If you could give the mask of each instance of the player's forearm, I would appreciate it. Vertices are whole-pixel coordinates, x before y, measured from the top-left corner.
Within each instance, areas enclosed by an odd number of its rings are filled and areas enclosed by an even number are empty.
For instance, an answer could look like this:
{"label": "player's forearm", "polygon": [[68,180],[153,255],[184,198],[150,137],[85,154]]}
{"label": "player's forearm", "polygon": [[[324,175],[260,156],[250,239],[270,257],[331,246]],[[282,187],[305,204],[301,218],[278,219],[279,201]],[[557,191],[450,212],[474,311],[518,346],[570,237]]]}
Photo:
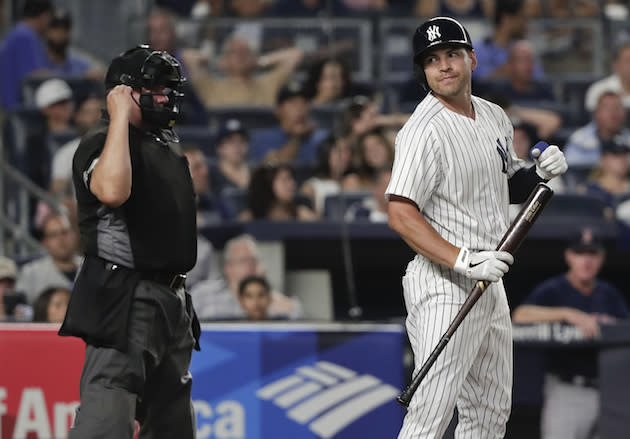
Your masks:
{"label": "player's forearm", "polygon": [[111,121],[103,151],[93,171],[90,183],[90,189],[99,200],[105,204],[112,207],[117,207],[125,202],[129,197],[131,192],[132,178],[131,163],[129,151],[128,124],[127,120],[121,119]]}
{"label": "player's forearm", "polygon": [[557,322],[562,322],[567,320],[566,313],[567,315],[567,309],[563,307],[552,307],[533,305],[521,305],[515,309],[512,315],[512,320],[516,323],[534,323]]}
{"label": "player's forearm", "polygon": [[407,244],[416,252],[442,265],[452,268],[459,253],[459,248],[453,245],[441,237],[437,231],[428,223],[424,217],[413,205],[399,201],[389,201],[388,210],[389,226],[398,233]]}

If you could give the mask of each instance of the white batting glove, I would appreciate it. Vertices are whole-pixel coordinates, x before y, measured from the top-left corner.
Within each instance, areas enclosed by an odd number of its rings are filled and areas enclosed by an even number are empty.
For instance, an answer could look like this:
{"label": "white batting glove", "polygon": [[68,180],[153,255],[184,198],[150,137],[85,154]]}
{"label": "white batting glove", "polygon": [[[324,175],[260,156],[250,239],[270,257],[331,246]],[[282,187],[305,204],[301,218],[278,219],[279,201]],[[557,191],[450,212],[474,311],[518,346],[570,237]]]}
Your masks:
{"label": "white batting glove", "polygon": [[568,167],[564,154],[557,145],[550,145],[541,153],[539,157],[535,158],[536,169],[536,173],[545,180],[549,180],[555,177],[563,174],[567,171]]}
{"label": "white batting glove", "polygon": [[504,251],[492,251],[470,252],[466,247],[462,247],[459,253],[455,264],[453,268],[455,272],[462,274],[471,279],[485,281],[496,282],[509,270],[509,266],[514,262],[513,256],[509,253]]}

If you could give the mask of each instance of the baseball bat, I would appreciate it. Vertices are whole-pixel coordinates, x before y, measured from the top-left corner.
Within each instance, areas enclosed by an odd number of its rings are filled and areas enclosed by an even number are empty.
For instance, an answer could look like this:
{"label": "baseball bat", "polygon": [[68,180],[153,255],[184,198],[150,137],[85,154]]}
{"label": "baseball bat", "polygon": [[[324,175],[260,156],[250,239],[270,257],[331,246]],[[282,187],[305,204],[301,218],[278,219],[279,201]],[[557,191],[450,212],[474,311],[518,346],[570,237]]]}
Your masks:
{"label": "baseball bat", "polygon": [[[538,183],[531,193],[518,214],[497,246],[497,251],[506,251],[512,254],[519,248],[533,224],[553,195],[553,190],[544,183]],[[489,285],[490,281],[478,281],[475,285],[445,333],[411,382],[397,398],[398,403],[407,408],[414,394],[424,378],[461,323]]]}

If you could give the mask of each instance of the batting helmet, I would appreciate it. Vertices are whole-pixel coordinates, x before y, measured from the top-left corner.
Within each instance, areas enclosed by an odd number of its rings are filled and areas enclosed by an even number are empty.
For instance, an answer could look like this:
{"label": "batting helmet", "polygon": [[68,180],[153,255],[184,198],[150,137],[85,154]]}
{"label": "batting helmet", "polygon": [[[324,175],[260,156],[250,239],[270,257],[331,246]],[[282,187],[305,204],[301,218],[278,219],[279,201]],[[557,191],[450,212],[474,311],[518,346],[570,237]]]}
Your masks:
{"label": "batting helmet", "polygon": [[[105,85],[108,90],[120,84],[127,85],[141,92],[138,104],[141,108],[143,120],[157,127],[168,128],[172,127],[179,114],[179,106],[183,94],[180,90],[185,81],[178,60],[166,52],[154,50],[146,45],[139,45],[113,59],[106,74]],[[146,91],[160,86],[164,87],[161,93],[168,97],[168,102],[162,106],[156,106],[153,99],[154,92]]]}
{"label": "batting helmet", "polygon": [[450,17],[444,17],[440,16],[427,20],[416,29],[413,38],[413,47],[414,55],[413,60],[415,73],[425,87],[427,87],[422,60],[427,51],[434,48],[445,45],[460,45],[470,50],[474,49],[468,32],[461,23]]}

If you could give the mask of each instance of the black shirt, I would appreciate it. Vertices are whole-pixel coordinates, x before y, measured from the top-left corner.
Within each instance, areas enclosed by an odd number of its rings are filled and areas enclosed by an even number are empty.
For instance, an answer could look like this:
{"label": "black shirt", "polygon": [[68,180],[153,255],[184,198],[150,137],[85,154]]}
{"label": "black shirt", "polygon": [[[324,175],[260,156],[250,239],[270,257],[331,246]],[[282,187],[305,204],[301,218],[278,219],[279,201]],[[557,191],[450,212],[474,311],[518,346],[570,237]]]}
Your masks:
{"label": "black shirt", "polygon": [[113,208],[104,205],[89,189],[92,171],[104,147],[109,121],[104,119],[84,136],[75,154],[73,162],[73,178],[78,204],[78,214],[82,248],[87,256],[97,256],[117,264],[143,271],[152,270],[185,273],[196,264],[196,229],[195,196],[187,161],[181,152],[176,136],[169,129],[149,133],[129,125],[129,138],[132,173],[132,187],[129,199],[119,207]]}

